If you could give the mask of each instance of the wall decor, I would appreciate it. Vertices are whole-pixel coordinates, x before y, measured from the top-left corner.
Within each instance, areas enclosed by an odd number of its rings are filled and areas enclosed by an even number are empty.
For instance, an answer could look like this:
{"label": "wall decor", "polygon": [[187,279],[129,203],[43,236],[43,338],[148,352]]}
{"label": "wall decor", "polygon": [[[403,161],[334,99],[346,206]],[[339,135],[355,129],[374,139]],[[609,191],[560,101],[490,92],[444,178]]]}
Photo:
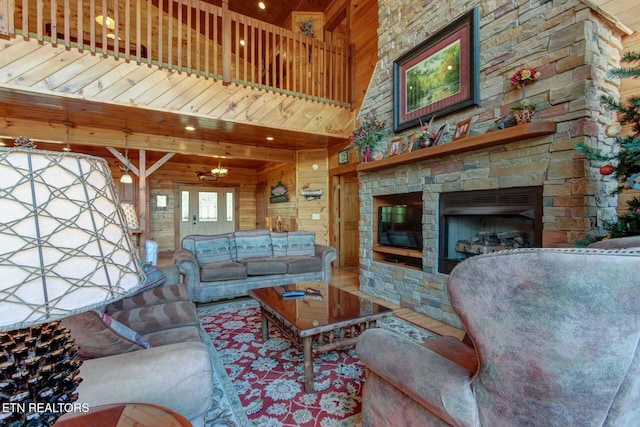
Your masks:
{"label": "wall decor", "polygon": [[349,148],[346,148],[338,152],[338,163],[339,165],[348,164],[349,162]]}
{"label": "wall decor", "polygon": [[479,9],[476,7],[460,17],[450,24],[394,61],[393,66],[393,103],[394,133],[417,125],[423,116],[440,117],[478,103],[479,59],[479,39],[478,35]]}
{"label": "wall decor", "polygon": [[155,209],[156,211],[165,210],[167,209],[168,200],[168,196],[165,194],[160,194],[156,195],[156,205]]}
{"label": "wall decor", "polygon": [[300,193],[305,199],[306,200],[316,200],[320,199],[323,193],[322,189],[311,190],[313,189],[302,189],[301,188]]}
{"label": "wall decor", "polygon": [[469,135],[471,118],[468,118],[457,123],[455,131],[452,140],[456,140],[468,137]]}
{"label": "wall decor", "polygon": [[270,203],[283,203],[288,202],[287,186],[279,181],[276,185],[271,187]]}

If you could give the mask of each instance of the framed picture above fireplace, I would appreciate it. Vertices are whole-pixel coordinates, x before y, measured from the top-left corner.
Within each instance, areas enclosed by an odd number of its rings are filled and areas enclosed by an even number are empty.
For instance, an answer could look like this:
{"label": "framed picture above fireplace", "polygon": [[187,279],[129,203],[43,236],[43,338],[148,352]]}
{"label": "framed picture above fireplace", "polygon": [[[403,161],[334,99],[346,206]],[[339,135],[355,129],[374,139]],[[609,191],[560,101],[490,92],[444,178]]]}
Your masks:
{"label": "framed picture above fireplace", "polygon": [[395,60],[393,64],[393,105],[394,133],[418,125],[421,118],[440,117],[478,103],[478,91],[479,69],[478,65],[479,45],[478,35],[479,9],[476,7]]}

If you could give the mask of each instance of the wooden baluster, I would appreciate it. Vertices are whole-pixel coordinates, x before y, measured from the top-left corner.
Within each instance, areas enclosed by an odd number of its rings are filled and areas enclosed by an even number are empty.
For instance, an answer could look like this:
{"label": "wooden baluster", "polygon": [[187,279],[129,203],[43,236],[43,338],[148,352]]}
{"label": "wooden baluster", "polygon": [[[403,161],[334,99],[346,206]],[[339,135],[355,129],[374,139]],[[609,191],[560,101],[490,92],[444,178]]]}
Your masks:
{"label": "wooden baluster", "polygon": [[263,27],[263,23],[259,21],[257,28],[257,45],[258,43],[256,54],[256,65],[258,73],[257,79],[261,84],[264,83],[262,80],[265,65],[263,53],[263,33],[262,29]]}
{"label": "wooden baluster", "polygon": [[257,66],[255,42],[256,30],[256,21],[253,19],[251,19],[251,25],[249,35],[247,42],[249,46],[251,70],[251,78],[252,86],[256,86],[256,68]]}
{"label": "wooden baluster", "polygon": [[130,22],[131,16],[130,9],[131,7],[130,0],[125,0],[125,37],[124,42],[125,54],[125,58],[128,62],[130,59],[131,33],[131,27]]}
{"label": "wooden baluster", "polygon": [[64,21],[64,42],[66,49],[70,49],[70,16],[71,14],[70,9],[69,0],[64,0],[63,13],[64,13],[63,17]]}
{"label": "wooden baluster", "polygon": [[183,56],[182,42],[183,34],[183,6],[182,1],[179,1],[178,6],[177,40],[177,63],[178,71],[181,72],[182,68],[183,60],[182,62]]}
{"label": "wooden baluster", "polygon": [[78,10],[77,17],[77,29],[78,49],[81,53],[84,49],[83,45],[84,43],[83,37],[84,33],[83,24],[83,19],[84,13],[78,13],[83,10],[83,0],[77,0],[77,9]]}
{"label": "wooden baluster", "polygon": [[101,31],[102,36],[101,39],[102,53],[103,57],[108,57],[108,46],[107,41],[108,41],[107,37],[108,31],[108,18],[109,12],[108,14],[107,0],[102,0],[102,5],[101,14],[103,18],[102,22]]}
{"label": "wooden baluster", "polygon": [[235,29],[235,70],[234,76],[237,85],[240,78],[240,42],[239,44],[240,36],[240,17],[234,13],[233,18],[232,24],[233,22]]}
{"label": "wooden baluster", "polygon": [[153,38],[152,29],[153,31],[152,22],[152,7],[151,2],[146,2],[147,18],[147,37],[146,39],[147,63],[150,67],[152,63],[153,42]]}
{"label": "wooden baluster", "polygon": [[120,42],[119,37],[119,22],[120,24],[119,15],[119,9],[118,0],[114,0],[113,5],[114,6],[113,13],[113,18],[115,23],[113,32],[114,38],[114,55],[117,61],[119,58],[119,51],[120,53],[119,46]]}
{"label": "wooden baluster", "polygon": [[51,31],[51,40],[52,46],[57,46],[57,4],[56,0],[51,0],[50,5],[50,19],[51,27],[50,25]]}
{"label": "wooden baluster", "polygon": [[[219,16],[216,12],[213,17],[213,38],[214,36],[213,45],[213,59],[214,63],[213,70],[214,76],[218,76],[222,74],[218,65],[218,45],[222,42],[218,38],[218,18]],[[217,12],[217,7],[216,10]]]}
{"label": "wooden baluster", "polygon": [[228,4],[228,0],[223,0],[222,3],[222,69],[223,83],[226,84],[230,83],[231,79],[231,43],[230,24],[230,20]]}
{"label": "wooden baluster", "polygon": [[[195,67],[196,71],[196,75],[200,76],[202,71],[201,66],[201,11],[200,7],[201,3],[200,1],[196,0],[195,4],[196,4],[195,10],[196,22],[196,29],[195,33],[196,37],[196,44],[195,49],[196,63]],[[208,33],[205,39],[208,39]]]}

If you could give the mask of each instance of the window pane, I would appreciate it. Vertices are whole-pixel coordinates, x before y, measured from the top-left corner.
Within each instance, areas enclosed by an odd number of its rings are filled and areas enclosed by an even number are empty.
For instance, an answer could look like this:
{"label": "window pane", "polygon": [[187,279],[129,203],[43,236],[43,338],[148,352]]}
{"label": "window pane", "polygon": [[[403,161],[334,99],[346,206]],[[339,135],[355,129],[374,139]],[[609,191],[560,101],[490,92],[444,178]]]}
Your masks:
{"label": "window pane", "polygon": [[218,221],[218,194],[215,192],[199,192],[199,221],[204,222],[213,222]]}
{"label": "window pane", "polygon": [[182,191],[181,194],[181,221],[184,222],[188,222],[189,220],[189,191]]}
{"label": "window pane", "polygon": [[226,195],[226,220],[229,221],[233,221],[234,219],[234,210],[233,193],[231,192],[227,192]]}

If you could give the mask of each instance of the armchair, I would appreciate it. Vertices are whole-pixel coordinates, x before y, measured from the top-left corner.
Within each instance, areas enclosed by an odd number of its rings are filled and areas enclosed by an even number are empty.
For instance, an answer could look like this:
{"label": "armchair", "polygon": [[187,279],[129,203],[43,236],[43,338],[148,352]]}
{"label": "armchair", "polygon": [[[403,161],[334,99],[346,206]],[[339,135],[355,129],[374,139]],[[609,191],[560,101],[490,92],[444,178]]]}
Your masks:
{"label": "armchair", "polygon": [[[640,426],[640,256],[640,248],[630,250],[570,249],[521,249],[476,256],[457,265],[450,275],[448,284],[451,303],[473,344],[473,348],[448,336],[420,345],[380,329],[366,330],[358,340],[357,353],[367,368],[367,379],[363,389],[363,426],[441,426]],[[451,353],[460,356],[453,362]]]}

